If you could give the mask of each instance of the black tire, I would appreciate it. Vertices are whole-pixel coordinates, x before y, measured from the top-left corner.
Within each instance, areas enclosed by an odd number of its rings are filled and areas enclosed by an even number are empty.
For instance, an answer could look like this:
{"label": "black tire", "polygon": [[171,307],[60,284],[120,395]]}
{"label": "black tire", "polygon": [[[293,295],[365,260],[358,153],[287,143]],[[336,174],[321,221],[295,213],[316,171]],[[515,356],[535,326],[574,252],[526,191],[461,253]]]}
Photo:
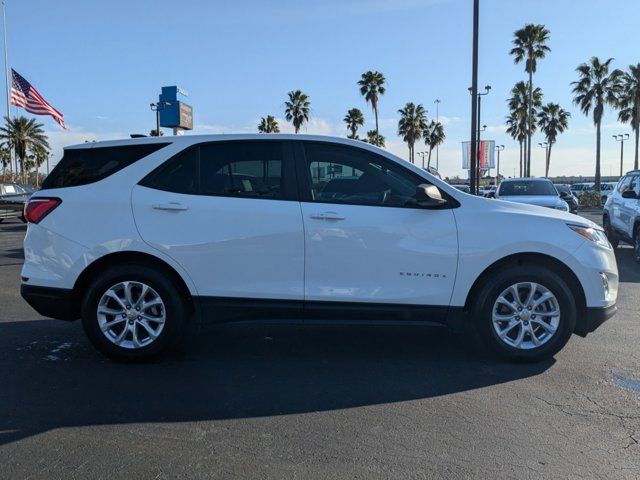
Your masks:
{"label": "black tire", "polygon": [[617,248],[619,244],[619,239],[613,231],[611,225],[608,215],[604,215],[603,218],[603,228],[607,237],[613,248]]}
{"label": "black tire", "polygon": [[640,264],[640,227],[636,227],[634,238],[634,243],[633,247],[634,253],[634,258],[636,262]]}
{"label": "black tire", "polygon": [[[114,266],[96,277],[87,289],[82,302],[81,313],[83,329],[91,342],[100,352],[111,359],[123,361],[142,361],[156,359],[168,353],[182,341],[190,311],[188,301],[173,283],[163,272],[145,265],[128,264]],[[104,293],[114,285],[125,281],[143,282],[157,292],[165,306],[165,320],[163,328],[155,340],[148,345],[133,349],[121,347],[110,341],[100,329],[97,312],[99,302]]]}
{"label": "black tire", "polygon": [[[567,283],[555,272],[553,268],[529,264],[524,267],[520,265],[514,265],[505,267],[491,275],[484,285],[475,297],[470,312],[472,325],[476,339],[481,349],[488,350],[492,355],[505,359],[514,361],[537,362],[551,358],[565,346],[575,329],[577,310],[575,299]],[[522,282],[534,282],[545,287],[556,297],[560,308],[560,321],[554,334],[544,343],[540,346],[529,349],[519,349],[507,344],[500,339],[493,326],[493,321],[492,317],[494,304],[502,292],[510,286]]]}

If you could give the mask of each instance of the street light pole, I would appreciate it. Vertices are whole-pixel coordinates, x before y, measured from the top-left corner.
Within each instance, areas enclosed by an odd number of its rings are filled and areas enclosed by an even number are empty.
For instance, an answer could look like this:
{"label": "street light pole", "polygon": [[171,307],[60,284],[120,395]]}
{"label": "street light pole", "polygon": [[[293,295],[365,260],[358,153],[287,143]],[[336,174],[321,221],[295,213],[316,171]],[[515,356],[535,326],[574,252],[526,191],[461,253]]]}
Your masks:
{"label": "street light pole", "polygon": [[495,147],[497,152],[497,154],[496,177],[494,183],[497,187],[498,183],[500,168],[500,152],[504,150],[506,146],[502,145],[500,145]]}
{"label": "street light pole", "polygon": [[476,98],[477,94],[478,68],[478,47],[479,13],[479,0],[474,0],[473,13],[473,33],[472,56],[472,78],[471,95],[472,99],[471,106],[471,133],[470,156],[470,187],[471,193],[475,195],[478,193],[476,180],[477,150],[476,138],[477,124],[477,105]]}
{"label": "street light pole", "polygon": [[[436,105],[436,122],[439,123],[439,105],[442,101],[440,99],[436,99],[434,102]],[[439,170],[439,145],[436,145],[436,170],[440,171]]]}
{"label": "street light pole", "polygon": [[545,148],[545,176],[548,175],[547,163],[548,159],[548,149],[549,145],[548,142],[537,143],[541,148]]}
{"label": "street light pole", "polygon": [[[476,142],[477,144],[476,156],[475,169],[472,171],[476,179],[475,181],[477,186],[479,186],[480,180],[480,153],[481,145],[480,132],[485,130],[480,130],[481,114],[481,98],[489,93],[491,89],[491,85],[485,85],[485,93],[476,93],[477,101],[477,121],[476,119],[478,133]],[[483,128],[486,129],[486,124]],[[472,91],[471,87],[469,90]]]}
{"label": "street light pole", "polygon": [[424,169],[424,159],[427,154],[427,152],[418,152],[415,154],[421,157],[422,167],[423,171]]}
{"label": "street light pole", "polygon": [[622,177],[623,173],[623,165],[624,145],[624,141],[628,139],[629,139],[630,135],[627,133],[628,134],[623,134],[613,135],[616,141],[619,141],[621,145],[620,160],[620,177]]}
{"label": "street light pole", "polygon": [[156,113],[156,136],[160,137],[160,111],[164,109],[166,106],[170,106],[172,102],[163,101],[165,102],[162,102],[150,103],[150,109]]}

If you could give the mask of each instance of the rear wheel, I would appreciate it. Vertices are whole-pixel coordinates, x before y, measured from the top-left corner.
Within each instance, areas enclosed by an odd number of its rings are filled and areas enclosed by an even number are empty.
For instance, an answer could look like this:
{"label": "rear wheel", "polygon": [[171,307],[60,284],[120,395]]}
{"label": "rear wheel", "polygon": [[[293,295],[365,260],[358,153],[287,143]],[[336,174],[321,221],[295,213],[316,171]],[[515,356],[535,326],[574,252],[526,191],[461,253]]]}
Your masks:
{"label": "rear wheel", "polygon": [[613,231],[609,218],[606,214],[603,218],[603,228],[607,237],[613,248],[617,248],[619,244],[619,240],[616,235]]}
{"label": "rear wheel", "polygon": [[102,353],[111,358],[119,360],[144,360],[160,356],[166,353],[181,340],[188,317],[188,304],[179,291],[161,272],[144,265],[125,265],[112,268],[96,278],[86,292],[82,307],[82,325],[92,344]]}
{"label": "rear wheel", "polygon": [[503,269],[496,273],[477,296],[472,309],[472,321],[475,327],[478,340],[494,354],[511,360],[540,361],[551,357],[564,347],[574,330],[576,319],[576,304],[570,289],[564,280],[550,268],[530,265],[525,268],[515,266]]}

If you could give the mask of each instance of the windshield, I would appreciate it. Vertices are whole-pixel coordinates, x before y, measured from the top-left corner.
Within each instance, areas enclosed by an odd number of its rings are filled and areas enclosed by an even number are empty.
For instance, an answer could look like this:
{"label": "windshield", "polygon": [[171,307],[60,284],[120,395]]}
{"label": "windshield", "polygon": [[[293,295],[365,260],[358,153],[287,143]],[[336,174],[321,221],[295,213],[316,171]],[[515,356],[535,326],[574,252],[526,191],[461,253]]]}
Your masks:
{"label": "windshield", "polygon": [[517,181],[502,183],[500,187],[499,196],[533,195],[553,195],[557,196],[558,194],[552,183],[544,181],[529,181],[523,180],[521,181]]}

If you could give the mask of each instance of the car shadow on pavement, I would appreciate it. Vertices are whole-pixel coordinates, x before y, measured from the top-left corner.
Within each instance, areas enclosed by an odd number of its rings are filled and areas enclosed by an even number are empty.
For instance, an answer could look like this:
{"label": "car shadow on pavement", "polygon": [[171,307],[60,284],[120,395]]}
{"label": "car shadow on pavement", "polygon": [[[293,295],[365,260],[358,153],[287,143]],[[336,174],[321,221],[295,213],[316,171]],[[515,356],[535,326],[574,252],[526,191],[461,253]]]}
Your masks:
{"label": "car shadow on pavement", "polygon": [[553,365],[553,360],[536,364],[508,364],[485,358],[476,353],[462,337],[444,329],[413,327],[311,327],[226,325],[199,331],[182,351],[162,361],[148,364],[128,364],[111,362],[98,354],[85,340],[79,324],[44,320],[0,323],[0,445],[62,427],[149,422],[179,422],[269,416],[324,411],[442,396],[539,375]]}

